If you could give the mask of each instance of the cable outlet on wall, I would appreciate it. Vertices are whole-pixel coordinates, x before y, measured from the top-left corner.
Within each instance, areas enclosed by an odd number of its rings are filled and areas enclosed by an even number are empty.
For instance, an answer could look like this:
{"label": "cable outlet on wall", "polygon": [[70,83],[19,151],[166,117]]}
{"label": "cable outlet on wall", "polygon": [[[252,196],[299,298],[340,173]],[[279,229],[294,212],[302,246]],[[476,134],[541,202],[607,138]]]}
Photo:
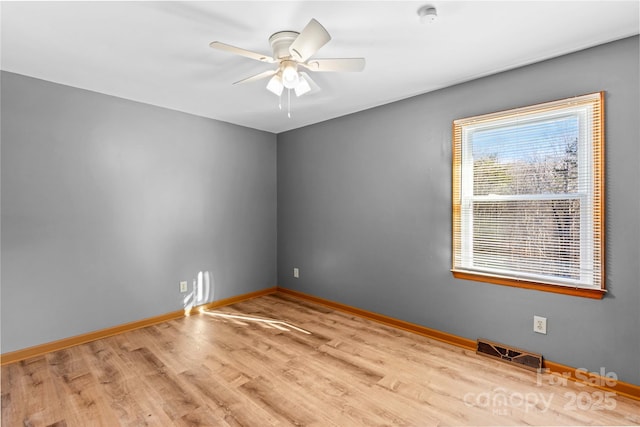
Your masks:
{"label": "cable outlet on wall", "polygon": [[539,316],[534,316],[534,323],[533,328],[534,332],[542,334],[546,334],[547,332],[547,318]]}
{"label": "cable outlet on wall", "polygon": [[188,288],[188,282],[186,281],[181,281],[180,284],[180,292],[182,293],[187,292]]}
{"label": "cable outlet on wall", "polygon": [[293,277],[295,278],[299,278],[299,268],[293,268]]}

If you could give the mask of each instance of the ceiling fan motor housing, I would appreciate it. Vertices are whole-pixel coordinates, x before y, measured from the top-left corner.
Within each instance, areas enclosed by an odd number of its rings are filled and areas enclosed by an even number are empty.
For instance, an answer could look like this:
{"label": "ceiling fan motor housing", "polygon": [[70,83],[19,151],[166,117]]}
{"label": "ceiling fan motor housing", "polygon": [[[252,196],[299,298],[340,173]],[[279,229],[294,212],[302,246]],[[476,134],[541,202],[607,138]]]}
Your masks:
{"label": "ceiling fan motor housing", "polygon": [[270,36],[269,41],[273,51],[274,59],[278,60],[290,57],[291,55],[289,48],[298,36],[299,34],[298,32],[290,31],[281,31],[277,32]]}

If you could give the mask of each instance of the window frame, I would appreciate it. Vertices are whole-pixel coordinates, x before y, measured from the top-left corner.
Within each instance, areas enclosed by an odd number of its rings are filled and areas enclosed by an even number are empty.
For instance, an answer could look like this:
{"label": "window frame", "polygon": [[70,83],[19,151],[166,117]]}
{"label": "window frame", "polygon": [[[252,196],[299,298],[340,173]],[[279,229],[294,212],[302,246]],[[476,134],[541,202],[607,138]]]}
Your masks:
{"label": "window frame", "polygon": [[[452,273],[455,278],[599,299],[606,294],[605,282],[604,243],[604,91],[477,116],[454,120],[452,127]],[[473,162],[462,162],[472,148],[470,143],[465,144],[468,133],[478,129],[513,125],[514,119],[524,118],[523,123],[531,123],[551,117],[573,116],[579,113],[587,125],[579,127],[580,137],[590,136],[590,140],[586,143],[590,150],[578,150],[578,173],[591,166],[592,171],[591,181],[580,184],[588,188],[580,188],[574,193],[565,193],[561,199],[581,198],[586,190],[592,200],[592,213],[581,202],[580,223],[580,264],[583,268],[587,259],[596,264],[598,284],[591,286],[580,283],[585,278],[582,272],[580,281],[570,280],[549,280],[549,276],[534,278],[534,274],[510,275],[498,270],[492,272],[486,267],[479,269],[469,268],[469,259],[473,260],[473,255],[469,253],[473,241],[471,225],[465,228],[463,203],[483,200],[543,200],[552,196],[546,194],[473,196]],[[590,239],[593,244],[585,246],[583,242]],[[589,135],[582,134],[586,130]],[[463,178],[471,175],[470,179]]]}

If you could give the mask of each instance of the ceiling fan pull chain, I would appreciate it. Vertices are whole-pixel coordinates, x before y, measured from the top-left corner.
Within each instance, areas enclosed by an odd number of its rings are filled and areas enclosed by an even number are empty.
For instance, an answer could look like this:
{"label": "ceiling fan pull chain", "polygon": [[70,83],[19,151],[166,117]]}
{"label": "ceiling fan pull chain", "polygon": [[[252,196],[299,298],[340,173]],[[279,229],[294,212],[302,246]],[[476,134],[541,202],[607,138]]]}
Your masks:
{"label": "ceiling fan pull chain", "polygon": [[280,92],[280,95],[278,97],[278,106],[279,110],[282,110],[282,95]]}
{"label": "ceiling fan pull chain", "polygon": [[288,118],[291,118],[291,89],[288,89],[287,94],[288,92]]}

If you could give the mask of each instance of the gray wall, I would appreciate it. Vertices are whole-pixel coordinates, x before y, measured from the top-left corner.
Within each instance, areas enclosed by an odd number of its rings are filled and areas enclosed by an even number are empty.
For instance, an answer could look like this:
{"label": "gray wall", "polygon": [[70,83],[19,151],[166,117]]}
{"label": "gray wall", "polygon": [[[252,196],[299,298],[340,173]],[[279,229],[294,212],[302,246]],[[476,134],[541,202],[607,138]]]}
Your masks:
{"label": "gray wall", "polygon": [[[482,337],[542,353],[549,360],[597,372],[601,367],[614,372],[623,380],[640,385],[640,211],[639,74],[639,38],[634,37],[445,89],[278,135],[278,281],[279,285],[473,339]],[[454,279],[449,271],[451,263],[451,124],[453,119],[606,90],[606,189],[607,287],[610,292],[602,301]],[[548,317],[548,335],[539,335],[532,332],[533,314]],[[300,279],[293,279],[292,268],[300,268]]]}
{"label": "gray wall", "polygon": [[2,353],[180,309],[185,305],[177,283],[182,280],[192,281],[201,270],[212,274],[210,301],[276,286],[276,135],[267,133],[9,73],[2,72],[1,121],[2,292],[1,297]]}

